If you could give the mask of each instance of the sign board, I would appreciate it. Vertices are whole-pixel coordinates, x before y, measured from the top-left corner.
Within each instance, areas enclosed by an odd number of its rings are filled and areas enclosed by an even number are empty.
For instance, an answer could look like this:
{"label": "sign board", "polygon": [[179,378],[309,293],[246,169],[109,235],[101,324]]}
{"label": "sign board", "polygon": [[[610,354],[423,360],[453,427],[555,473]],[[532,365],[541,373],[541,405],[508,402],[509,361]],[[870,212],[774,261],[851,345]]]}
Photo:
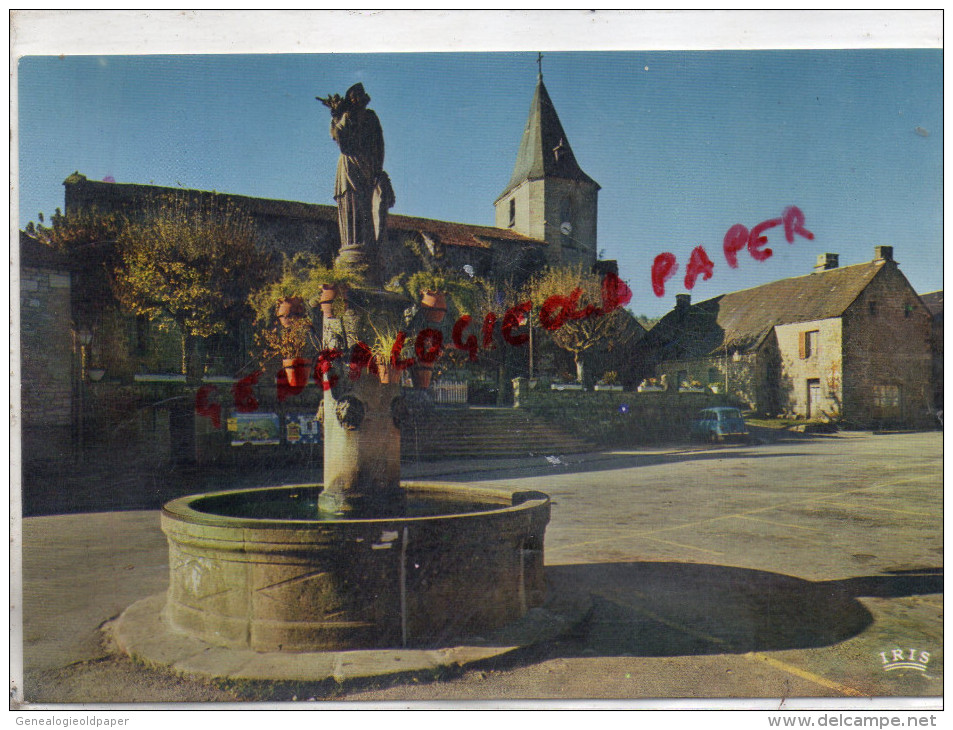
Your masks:
{"label": "sign board", "polygon": [[288,444],[322,444],[322,426],[317,420],[315,414],[311,413],[290,413],[286,415],[285,426],[285,435]]}
{"label": "sign board", "polygon": [[227,419],[227,427],[232,434],[231,445],[236,446],[249,445],[278,445],[280,441],[280,435],[279,416],[274,413],[237,413]]}

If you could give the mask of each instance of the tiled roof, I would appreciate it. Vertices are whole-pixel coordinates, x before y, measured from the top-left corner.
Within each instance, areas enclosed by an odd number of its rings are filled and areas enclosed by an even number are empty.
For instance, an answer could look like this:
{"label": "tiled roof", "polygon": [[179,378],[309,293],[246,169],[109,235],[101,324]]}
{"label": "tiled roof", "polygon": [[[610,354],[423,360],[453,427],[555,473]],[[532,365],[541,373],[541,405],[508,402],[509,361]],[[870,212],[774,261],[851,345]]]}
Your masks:
{"label": "tiled roof", "polygon": [[[285,218],[303,220],[321,220],[337,225],[337,206],[261,198],[232,194],[148,185],[91,181],[75,172],[64,184],[79,184],[93,189],[96,196],[128,204],[140,204],[144,200],[167,194],[182,194],[197,199],[213,195],[234,204],[252,216]],[[495,242],[507,242],[545,245],[543,241],[526,236],[507,229],[437,220],[410,216],[391,214],[387,220],[389,229],[411,232],[416,231],[434,236],[442,245],[488,248]]]}
{"label": "tiled roof", "polygon": [[544,241],[532,238],[508,229],[451,222],[392,214],[388,219],[388,229],[414,231],[434,236],[444,245],[489,248],[495,243],[502,242],[545,245]]}
{"label": "tiled roof", "polygon": [[775,326],[841,316],[885,264],[884,259],[781,280],[760,286],[719,296],[688,307],[685,311],[674,310],[663,317],[649,333],[650,340],[664,359],[677,359],[722,353],[726,350],[743,351],[758,347]]}

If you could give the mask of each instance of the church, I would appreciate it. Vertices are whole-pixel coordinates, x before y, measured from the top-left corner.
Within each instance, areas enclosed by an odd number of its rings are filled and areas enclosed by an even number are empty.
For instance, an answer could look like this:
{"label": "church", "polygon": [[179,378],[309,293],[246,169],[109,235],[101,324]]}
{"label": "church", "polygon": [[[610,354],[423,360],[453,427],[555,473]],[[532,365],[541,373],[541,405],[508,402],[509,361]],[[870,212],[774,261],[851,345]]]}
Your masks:
{"label": "church", "polygon": [[[521,285],[545,266],[577,265],[600,274],[617,269],[614,261],[597,261],[597,217],[599,184],[586,174],[578,162],[540,72],[511,176],[495,201],[495,227],[392,214],[387,219],[386,237],[381,244],[382,282],[398,274],[422,270],[465,271],[488,281]],[[82,266],[54,256],[51,248],[30,237],[30,228],[21,237],[22,262],[29,267],[39,260],[45,267],[36,275],[57,281],[55,313],[31,289],[20,292],[25,363],[34,349],[73,352],[74,358],[56,358],[63,372],[52,380],[60,383],[56,412],[37,426],[69,428],[82,404],[75,403],[88,372],[106,372],[102,383],[131,384],[150,374],[171,378],[181,371],[181,356],[175,335],[163,334],[143,318],[122,314],[117,307],[104,306],[86,322],[79,321],[89,309],[76,304],[89,296],[88,272],[96,267],[107,271],[114,242],[106,240],[83,244]],[[64,180],[66,217],[91,213],[116,214],[135,220],[160,199],[173,194],[190,207],[222,202],[238,209],[252,221],[259,246],[276,262],[301,252],[313,254],[329,265],[341,249],[337,206],[132,183],[90,180],[77,171]],[[251,323],[238,336],[207,342],[206,375],[230,378],[250,367]],[[26,378],[23,387],[25,421],[32,413],[43,414],[46,397]],[[62,311],[72,299],[72,311]]]}
{"label": "church", "polygon": [[[511,279],[519,283],[542,266],[580,264],[590,269],[597,264],[597,199],[600,186],[581,169],[540,74],[511,177],[494,204],[496,226],[483,226],[403,215],[388,215],[387,240],[383,247],[384,282],[398,272],[434,266],[458,270],[465,265],[472,266],[476,275],[492,280]],[[134,215],[160,196],[175,194],[199,203],[203,198],[214,197],[234,204],[253,219],[262,245],[271,252],[293,254],[304,251],[314,253],[329,263],[340,246],[335,206],[148,185],[93,181],[76,171],[64,181],[66,215],[93,210]],[[423,252],[424,260],[413,261],[415,248]]]}

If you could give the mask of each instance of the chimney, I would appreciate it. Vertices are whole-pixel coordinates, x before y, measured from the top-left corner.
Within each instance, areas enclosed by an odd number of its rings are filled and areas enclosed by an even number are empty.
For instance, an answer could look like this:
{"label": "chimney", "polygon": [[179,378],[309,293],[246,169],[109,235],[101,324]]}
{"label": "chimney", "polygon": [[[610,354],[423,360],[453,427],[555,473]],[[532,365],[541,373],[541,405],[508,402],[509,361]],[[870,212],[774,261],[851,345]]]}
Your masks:
{"label": "chimney", "polygon": [[829,270],[837,268],[839,264],[839,255],[834,253],[824,253],[818,255],[816,263],[813,270],[815,273]]}
{"label": "chimney", "polygon": [[686,293],[676,294],[675,312],[683,313],[691,306],[691,295]]}
{"label": "chimney", "polygon": [[875,255],[874,260],[893,261],[893,246],[875,246]]}

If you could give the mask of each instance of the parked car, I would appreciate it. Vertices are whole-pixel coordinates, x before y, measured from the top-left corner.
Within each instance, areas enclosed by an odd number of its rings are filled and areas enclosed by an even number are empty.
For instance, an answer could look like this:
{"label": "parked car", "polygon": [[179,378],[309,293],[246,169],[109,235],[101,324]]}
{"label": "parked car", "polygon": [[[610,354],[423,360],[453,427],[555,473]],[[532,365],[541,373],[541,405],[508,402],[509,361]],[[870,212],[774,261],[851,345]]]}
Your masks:
{"label": "parked car", "polygon": [[714,407],[701,410],[691,422],[690,431],[692,437],[702,439],[710,442],[730,440],[749,441],[749,433],[743,418],[738,408],[728,407]]}

